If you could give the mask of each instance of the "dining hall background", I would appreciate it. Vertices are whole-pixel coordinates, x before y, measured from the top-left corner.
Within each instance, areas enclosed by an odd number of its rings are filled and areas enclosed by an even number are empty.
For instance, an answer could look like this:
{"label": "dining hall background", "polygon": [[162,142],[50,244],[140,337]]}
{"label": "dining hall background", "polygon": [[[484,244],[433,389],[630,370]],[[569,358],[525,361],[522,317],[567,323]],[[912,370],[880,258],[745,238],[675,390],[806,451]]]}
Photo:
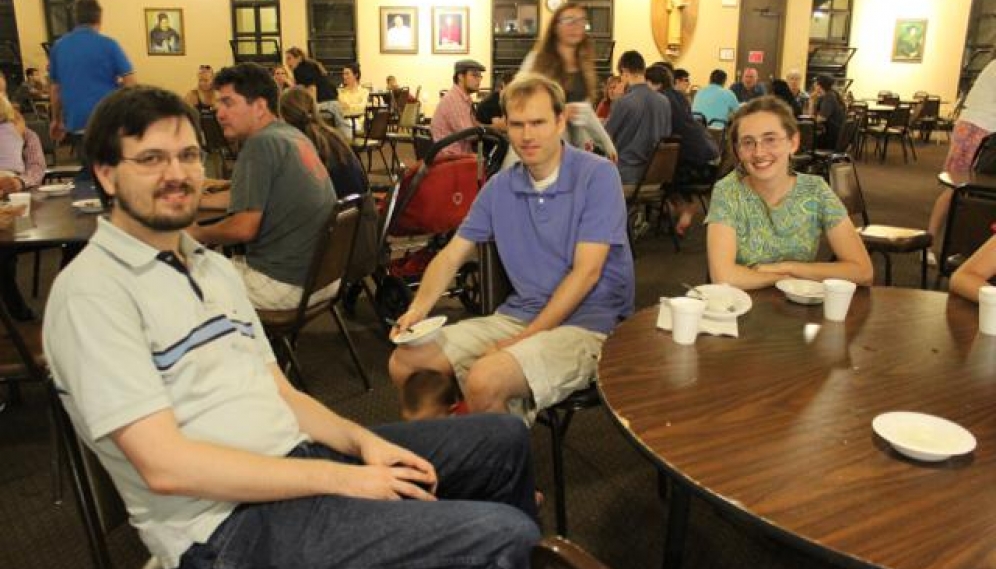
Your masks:
{"label": "dining hall background", "polygon": [[[397,75],[400,85],[421,86],[426,113],[431,115],[438,100],[438,92],[450,86],[454,61],[470,57],[492,67],[492,6],[502,0],[357,0],[351,3],[355,11],[356,49],[362,70],[362,82],[382,87],[388,74]],[[909,95],[921,89],[937,94],[945,101],[954,101],[971,8],[968,0],[851,0],[850,46],[858,48],[848,67],[855,97],[872,97],[882,88]],[[208,63],[217,69],[231,63],[232,5],[253,5],[261,2],[224,0],[104,0],[103,32],[119,41],[136,68],[140,82],[158,85],[182,93],[195,86],[197,66]],[[697,0],[697,27],[673,63],[690,71],[693,84],[705,85],[712,69],[724,69],[731,78],[736,77],[735,61],[720,61],[721,50],[735,47],[745,0]],[[612,0],[612,39],[616,40],[613,59],[628,49],[638,50],[651,62],[663,58],[654,40],[650,14],[653,0]],[[12,0],[23,67],[45,68],[48,62],[41,44],[50,40],[45,19],[45,5],[71,4],[70,0]],[[796,67],[805,72],[813,4],[808,0],[785,0],[783,36],[780,40],[779,76]],[[381,7],[417,7],[418,52],[414,54],[381,54],[379,13]],[[431,45],[433,7],[467,7],[469,11],[469,53],[434,54]],[[183,10],[184,55],[148,55],[145,9]],[[280,48],[308,47],[311,0],[269,0],[263,4],[276,5],[277,22],[268,22],[279,30]],[[892,62],[892,29],[896,19],[927,19],[924,58],[920,63]],[[537,4],[541,29],[546,29],[551,14],[543,0]]]}

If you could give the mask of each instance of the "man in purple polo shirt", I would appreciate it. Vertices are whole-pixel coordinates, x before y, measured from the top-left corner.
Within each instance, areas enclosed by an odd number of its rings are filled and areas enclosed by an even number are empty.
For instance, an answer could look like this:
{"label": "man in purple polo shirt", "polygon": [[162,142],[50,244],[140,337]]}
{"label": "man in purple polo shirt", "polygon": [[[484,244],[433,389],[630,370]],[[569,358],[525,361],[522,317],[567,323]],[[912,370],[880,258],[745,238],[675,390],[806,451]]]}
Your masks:
{"label": "man in purple polo shirt", "polygon": [[504,88],[501,102],[507,121],[509,139],[522,162],[494,177],[482,190],[457,234],[430,264],[408,311],[400,317],[392,336],[425,318],[462,264],[473,256],[476,243],[494,240],[514,291],[494,315],[466,320],[444,328],[437,341],[415,346],[401,345],[388,362],[391,378],[401,388],[414,372],[429,370],[458,381],[469,409],[475,412],[521,411],[528,417],[534,409],[552,406],[577,389],[585,387],[595,373],[598,356],[606,335],[633,310],[634,278],[632,258],[626,234],[626,212],[618,170],[610,161],[562,144],[561,137],[565,128],[564,93],[559,85],[537,74],[524,74]]}

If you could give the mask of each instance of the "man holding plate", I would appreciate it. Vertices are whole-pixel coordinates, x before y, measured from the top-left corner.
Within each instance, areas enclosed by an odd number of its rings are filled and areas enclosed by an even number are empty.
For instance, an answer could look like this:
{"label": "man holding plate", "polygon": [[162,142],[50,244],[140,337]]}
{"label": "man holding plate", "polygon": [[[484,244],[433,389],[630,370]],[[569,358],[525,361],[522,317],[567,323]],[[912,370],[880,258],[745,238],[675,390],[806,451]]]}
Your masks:
{"label": "man holding plate", "polygon": [[501,100],[511,143],[522,161],[492,178],[480,193],[456,235],[430,264],[408,311],[398,319],[392,338],[423,320],[450,283],[458,268],[473,256],[477,244],[494,240],[514,291],[493,315],[466,320],[443,329],[433,342],[401,345],[393,354],[388,366],[393,381],[402,389],[415,372],[432,371],[445,380],[458,382],[470,412],[506,412],[512,409],[530,418],[534,411],[557,403],[592,380],[605,336],[634,309],[634,275],[632,258],[626,232],[626,211],[618,171],[609,160],[561,144],[566,122],[564,93],[560,86],[537,74],[525,74],[505,87]]}

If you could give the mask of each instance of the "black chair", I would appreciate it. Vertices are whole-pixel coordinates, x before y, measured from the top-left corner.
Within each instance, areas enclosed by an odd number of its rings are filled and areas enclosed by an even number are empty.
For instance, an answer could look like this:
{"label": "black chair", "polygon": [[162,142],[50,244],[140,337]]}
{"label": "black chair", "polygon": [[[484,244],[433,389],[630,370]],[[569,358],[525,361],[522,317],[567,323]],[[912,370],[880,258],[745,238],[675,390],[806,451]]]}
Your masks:
{"label": "black chair", "polygon": [[882,254],[885,262],[885,284],[892,286],[892,271],[891,254],[921,252],[921,288],[927,289],[927,256],[933,241],[932,236],[924,230],[919,229],[871,224],[854,161],[846,154],[835,156],[829,167],[828,175],[831,188],[844,204],[849,216],[859,218],[855,224],[865,246],[869,252]]}
{"label": "black chair", "polygon": [[[562,536],[567,536],[566,487],[564,476],[563,449],[564,439],[575,412],[602,405],[595,383],[596,379],[592,377],[591,384],[574,392],[562,401],[548,408],[539,411],[536,421],[550,428],[552,452],[557,533]],[[482,313],[487,314],[493,313],[513,289],[501,262],[495,244],[491,242],[478,246],[481,280],[481,301]]]}
{"label": "black chair", "polygon": [[893,137],[898,139],[903,153],[904,163],[908,163],[907,146],[914,160],[918,160],[916,154],[912,138],[910,134],[910,123],[912,116],[912,108],[908,105],[898,105],[890,114],[885,124],[878,127],[869,127],[866,134],[876,139],[875,151],[879,156],[880,162],[884,162],[887,154],[889,142]]}
{"label": "black chair", "polygon": [[562,537],[556,536],[545,538],[533,548],[530,559],[530,569],[610,569],[576,544]]}
{"label": "black chair", "polygon": [[848,115],[838,134],[838,137],[833,149],[815,149],[812,155],[813,160],[808,169],[810,173],[821,175],[825,179],[829,179],[829,167],[834,157],[851,152],[855,144],[859,128],[859,123],[857,117]]}
{"label": "black chair", "polygon": [[412,128],[412,138],[416,160],[424,160],[427,156],[433,145],[433,141],[431,133],[430,127],[423,125],[419,125]]}
{"label": "black chair", "polygon": [[942,279],[948,278],[980,247],[996,232],[996,192],[987,189],[969,185],[955,190],[952,197],[945,228],[940,255],[938,259],[938,272],[934,287],[939,289]]}
{"label": "black chair", "polygon": [[814,160],[814,153],[816,148],[817,132],[817,128],[815,120],[811,118],[801,118],[797,120],[799,132],[800,142],[798,149],[791,157],[791,163],[793,168],[798,171],[807,171]]}
{"label": "black chair", "polygon": [[21,400],[20,385],[22,381],[42,382],[46,381],[48,374],[41,343],[41,329],[40,322],[35,321],[20,323],[14,321],[2,299],[0,299],[0,385],[6,385],[8,389],[8,403],[12,405],[19,404]]}
{"label": "black chair", "polygon": [[[53,414],[58,443],[67,460],[72,477],[74,493],[82,518],[93,565],[97,569],[114,569],[107,541],[107,535],[128,523],[128,512],[109,475],[94,453],[82,443],[76,434],[70,419],[62,404],[56,388],[50,381],[48,387],[53,409]],[[162,567],[155,558],[150,558],[141,569],[158,569]]]}
{"label": "black chair", "polygon": [[[420,103],[416,102],[404,104],[398,114],[397,120],[392,124],[391,129],[387,134],[387,139],[392,151],[392,157],[391,161],[392,167],[399,171],[403,171],[404,165],[398,156],[397,145],[400,143],[407,143],[414,144],[414,134],[413,130],[417,126],[420,113]],[[407,97],[407,89],[404,89],[405,97]]]}
{"label": "black chair", "polygon": [[941,101],[940,97],[926,95],[920,103],[920,109],[912,123],[911,127],[918,131],[921,141],[925,143],[929,141],[933,131],[937,128]]}
{"label": "black chair", "polygon": [[[667,137],[655,143],[641,178],[634,184],[623,184],[623,191],[627,206],[627,231],[631,245],[639,238],[648,223],[649,215],[652,208],[657,207],[660,223],[671,223],[670,215],[667,215],[666,197],[671,188],[678,162],[680,150],[680,137]],[[680,242],[672,226],[673,243],[676,251],[680,251]]]}
{"label": "black chair", "polygon": [[[49,374],[42,346],[41,322],[18,323],[13,320],[1,298],[0,300],[0,383],[8,386],[8,404],[13,405],[19,404],[21,399],[20,382],[27,381],[50,385]],[[61,438],[56,395],[50,391],[51,447],[50,468],[52,475],[52,491],[53,501],[57,504],[62,504],[62,457],[64,453]]]}
{"label": "black chair", "polygon": [[[296,308],[285,310],[257,310],[258,314],[283,369],[288,372],[288,377],[298,387],[304,390],[303,373],[295,353],[297,337],[303,328],[315,318],[327,311],[331,314],[341,333],[366,389],[371,391],[371,385],[351,337],[336,306],[347,288],[344,277],[349,266],[361,218],[361,196],[354,195],[337,202],[324,226],[316,243],[311,264],[303,288],[301,300]],[[341,284],[330,298],[316,302],[311,302],[311,295],[337,281]]]}
{"label": "black chair", "polygon": [[366,131],[357,135],[351,142],[353,150],[358,154],[365,152],[367,156],[367,172],[370,173],[372,169],[372,155],[375,150],[379,153],[385,168],[389,176],[394,177],[391,166],[384,153],[384,146],[388,144],[388,133],[391,116],[391,112],[388,108],[370,107],[369,110]]}

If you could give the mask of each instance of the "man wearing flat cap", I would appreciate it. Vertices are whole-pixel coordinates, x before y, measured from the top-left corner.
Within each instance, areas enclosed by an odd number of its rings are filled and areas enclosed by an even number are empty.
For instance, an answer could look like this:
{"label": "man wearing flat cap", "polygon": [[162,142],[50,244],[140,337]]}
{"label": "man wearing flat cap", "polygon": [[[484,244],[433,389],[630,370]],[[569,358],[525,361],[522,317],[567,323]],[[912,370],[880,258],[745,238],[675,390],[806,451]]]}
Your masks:
{"label": "man wearing flat cap", "polygon": [[[442,99],[437,107],[431,123],[431,132],[433,139],[437,141],[459,131],[478,126],[472,107],[471,95],[479,90],[485,67],[477,61],[470,59],[466,59],[455,62],[453,79],[454,87],[450,89]],[[474,153],[469,139],[450,145],[441,151],[439,155],[445,155],[463,153]]]}

